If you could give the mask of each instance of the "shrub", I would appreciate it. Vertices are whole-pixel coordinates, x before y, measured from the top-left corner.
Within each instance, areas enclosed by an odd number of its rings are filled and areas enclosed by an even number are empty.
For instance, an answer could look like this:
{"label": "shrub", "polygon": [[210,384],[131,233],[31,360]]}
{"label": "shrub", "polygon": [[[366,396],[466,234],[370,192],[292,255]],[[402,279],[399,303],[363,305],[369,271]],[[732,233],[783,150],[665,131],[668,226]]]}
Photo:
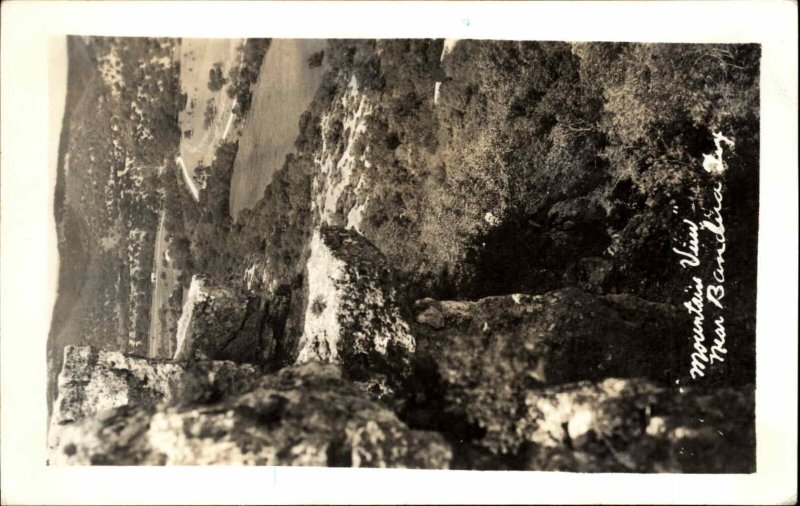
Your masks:
{"label": "shrub", "polygon": [[313,54],[309,57],[307,61],[309,68],[315,68],[321,66],[323,62],[324,55],[324,51],[318,51]]}
{"label": "shrub", "polygon": [[208,87],[210,91],[215,92],[220,91],[227,82],[227,79],[225,79],[222,69],[222,63],[217,61],[209,71],[209,78]]}

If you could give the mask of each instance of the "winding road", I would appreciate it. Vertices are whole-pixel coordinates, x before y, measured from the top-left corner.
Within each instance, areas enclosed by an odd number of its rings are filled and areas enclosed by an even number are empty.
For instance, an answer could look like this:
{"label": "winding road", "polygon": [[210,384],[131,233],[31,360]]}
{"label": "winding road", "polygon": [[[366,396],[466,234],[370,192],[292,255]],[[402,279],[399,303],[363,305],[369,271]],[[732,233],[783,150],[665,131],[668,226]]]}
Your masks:
{"label": "winding road", "polygon": [[181,156],[176,157],[176,162],[180,165],[184,179],[188,189],[192,196],[195,201],[199,201],[199,191],[192,176],[188,172],[187,168]]}

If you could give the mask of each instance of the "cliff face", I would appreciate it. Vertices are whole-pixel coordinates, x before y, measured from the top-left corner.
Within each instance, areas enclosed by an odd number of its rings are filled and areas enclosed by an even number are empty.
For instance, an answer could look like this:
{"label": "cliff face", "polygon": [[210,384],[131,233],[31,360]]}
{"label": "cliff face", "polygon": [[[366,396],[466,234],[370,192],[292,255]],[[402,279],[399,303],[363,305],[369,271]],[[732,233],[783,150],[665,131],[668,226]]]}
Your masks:
{"label": "cliff face", "polygon": [[208,277],[195,275],[192,280],[177,328],[177,346],[174,359],[179,361],[192,360],[229,360],[248,363],[263,363],[268,355],[271,345],[269,333],[265,331],[267,323],[266,301],[260,298],[245,296],[234,289]]}
{"label": "cliff face", "polygon": [[482,443],[500,453],[516,452],[523,441],[515,427],[515,420],[519,419],[527,390],[585,380],[599,380],[610,377],[647,377],[667,383],[672,379],[678,360],[675,353],[679,340],[676,316],[668,307],[635,298],[603,297],[593,296],[576,288],[566,288],[538,296],[518,294],[485,298],[477,301],[437,301],[429,299],[417,301],[418,364],[441,384],[447,409],[487,431]]}
{"label": "cliff face", "polygon": [[379,251],[358,233],[324,225],[312,238],[307,268],[308,290],[303,330],[298,346],[297,363],[317,360],[341,365],[347,376],[352,380],[394,384],[408,376],[416,344],[400,302],[393,271]]}
{"label": "cliff face", "polygon": [[[586,471],[693,472],[699,467],[709,472],[745,472],[752,469],[754,453],[754,409],[752,388],[688,388],[680,383],[682,358],[690,356],[676,312],[668,306],[625,295],[594,296],[575,288],[567,288],[536,296],[518,294],[485,298],[477,301],[439,301],[427,299],[416,302],[416,384],[425,394],[406,408],[408,416],[427,426],[437,411],[447,414],[448,424],[461,432],[470,427],[476,444],[496,455],[516,455],[523,459],[516,464],[528,469]],[[447,425],[436,428],[448,432]]]}

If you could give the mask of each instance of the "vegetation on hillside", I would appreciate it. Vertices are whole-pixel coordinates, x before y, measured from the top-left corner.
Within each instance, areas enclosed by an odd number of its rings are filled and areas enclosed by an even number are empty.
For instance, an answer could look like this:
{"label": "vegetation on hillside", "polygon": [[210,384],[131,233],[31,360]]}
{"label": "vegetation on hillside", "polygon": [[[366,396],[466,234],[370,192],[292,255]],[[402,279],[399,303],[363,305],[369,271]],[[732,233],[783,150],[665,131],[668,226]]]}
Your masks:
{"label": "vegetation on hillside", "polygon": [[[372,107],[365,136],[354,148],[354,157],[366,156],[352,182],[364,175],[369,193],[361,231],[399,267],[413,296],[470,298],[513,292],[541,293],[575,283],[591,291],[630,293],[652,300],[681,304],[685,280],[672,249],[683,218],[709,209],[713,177],[702,169],[703,155],[714,151],[713,133],[722,132],[737,143],[727,156],[724,209],[729,244],[725,267],[738,284],[730,304],[743,309],[731,315],[730,331],[740,340],[735,354],[744,378],[751,378],[756,263],[759,125],[758,108],[758,47],[754,45],[663,45],[461,41],[442,59],[442,40],[355,41],[332,40],[326,53],[330,69],[311,108],[301,119],[298,152],[275,178],[260,206],[241,222],[251,245],[261,245],[276,272],[302,274],[303,242],[309,233],[309,188],[317,169],[310,165],[321,148],[321,114],[342,114],[335,103],[345,92],[353,75]],[[336,145],[347,133],[332,127],[328,144]],[[352,203],[356,192],[351,185],[343,199]]]}
{"label": "vegetation on hillside", "polygon": [[[687,210],[707,203],[710,178],[702,169],[702,154],[713,152],[712,132],[721,131],[737,141],[732,168],[726,179],[731,200],[742,204],[726,209],[737,250],[730,255],[731,268],[752,284],[757,218],[741,209],[752,209],[757,197],[758,109],[758,47],[749,45],[659,45],[462,41],[443,59],[441,40],[332,41],[325,54],[330,68],[310,109],[301,117],[297,151],[275,177],[257,208],[244,214],[236,228],[237,251],[265,253],[278,273],[302,269],[297,266],[312,220],[309,214],[315,157],[321,146],[320,118],[344,92],[352,75],[373,107],[365,136],[354,149],[356,156],[365,155],[370,165],[356,168],[370,183],[363,233],[403,271],[413,292],[423,295],[472,297],[514,291],[539,293],[568,284],[588,265],[611,265],[598,291],[629,291],[652,299],[673,301],[680,292],[678,265],[671,257],[672,231],[680,217],[672,206]],[[340,142],[345,132],[332,127],[329,142]]]}
{"label": "vegetation on hillside", "polygon": [[233,110],[238,122],[242,122],[249,111],[252,99],[252,87],[256,84],[263,59],[270,45],[271,39],[247,39],[245,43],[241,48],[241,60],[240,64],[231,68],[229,72],[227,92],[228,96],[236,99],[236,105]]}
{"label": "vegetation on hillside", "polygon": [[180,134],[176,115],[187,98],[178,89],[178,64],[171,58],[176,41],[168,39],[68,37],[69,70],[66,112],[60,140],[55,205],[60,257],[59,289],[48,346],[50,401],[52,396],[64,346],[86,344],[143,355],[147,353],[147,338],[150,319],[150,293],[157,214],[163,198],[159,175],[168,161],[174,159]]}

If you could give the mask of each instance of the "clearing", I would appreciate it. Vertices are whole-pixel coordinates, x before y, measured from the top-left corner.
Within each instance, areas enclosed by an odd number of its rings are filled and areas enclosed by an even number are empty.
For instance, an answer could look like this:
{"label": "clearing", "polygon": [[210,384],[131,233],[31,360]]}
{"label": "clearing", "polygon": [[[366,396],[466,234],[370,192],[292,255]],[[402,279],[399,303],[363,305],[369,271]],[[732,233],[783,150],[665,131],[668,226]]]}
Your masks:
{"label": "clearing", "polygon": [[326,65],[309,69],[308,58],[313,54],[327,48],[327,42],[323,39],[273,39],[262,64],[253,96],[252,104],[241,135],[231,183],[230,205],[231,215],[235,220],[242,209],[253,207],[261,198],[275,171],[281,168],[287,155],[294,151],[294,143],[299,133],[299,118],[310,104],[321,82]]}
{"label": "clearing", "polygon": [[[179,123],[182,134],[180,146],[180,155],[192,177],[198,164],[210,165],[213,160],[217,144],[225,135],[229,129],[233,100],[226,93],[227,84],[217,91],[211,91],[208,86],[209,80],[209,72],[215,64],[220,63],[223,75],[226,79],[231,67],[240,64],[241,53],[238,48],[246,39],[182,39],[180,53],[180,78],[181,88],[187,95],[187,106],[179,115]],[[216,111],[211,125],[205,125],[206,108],[210,107]]]}

